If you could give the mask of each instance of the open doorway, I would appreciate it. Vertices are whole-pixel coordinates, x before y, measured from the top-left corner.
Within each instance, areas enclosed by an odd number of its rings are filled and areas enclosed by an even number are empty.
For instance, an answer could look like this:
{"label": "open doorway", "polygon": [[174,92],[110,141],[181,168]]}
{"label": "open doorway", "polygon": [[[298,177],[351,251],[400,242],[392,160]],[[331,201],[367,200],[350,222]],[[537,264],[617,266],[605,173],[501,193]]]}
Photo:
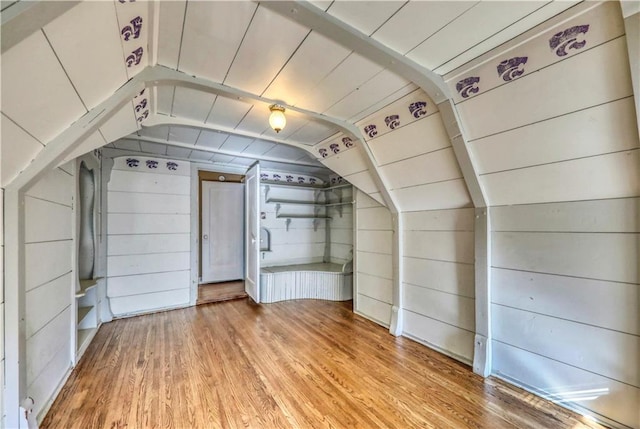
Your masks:
{"label": "open doorway", "polygon": [[245,189],[243,175],[206,171],[199,171],[199,244],[199,269],[198,304],[246,297],[244,285],[245,255],[244,243],[245,225],[244,221]]}

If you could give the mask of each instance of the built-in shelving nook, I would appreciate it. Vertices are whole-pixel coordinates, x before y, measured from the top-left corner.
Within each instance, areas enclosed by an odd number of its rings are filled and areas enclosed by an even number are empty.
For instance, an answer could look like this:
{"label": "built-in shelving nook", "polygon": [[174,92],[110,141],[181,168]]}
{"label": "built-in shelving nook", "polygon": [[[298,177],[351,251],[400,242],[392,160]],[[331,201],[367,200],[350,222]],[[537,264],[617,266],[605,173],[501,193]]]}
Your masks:
{"label": "built-in shelving nook", "polygon": [[96,332],[99,324],[98,306],[99,302],[97,286],[100,279],[97,275],[98,257],[99,247],[97,241],[96,227],[99,223],[96,213],[98,192],[99,167],[96,157],[92,154],[81,158],[77,162],[77,207],[76,211],[77,251],[77,281],[75,291],[76,319],[76,339],[75,362],[79,360]]}
{"label": "built-in shelving nook", "polygon": [[347,300],[352,298],[352,282],[351,261],[353,257],[353,196],[352,185],[341,178],[333,177],[328,184],[317,178],[274,173],[263,173],[261,183],[261,230],[269,232],[269,247],[261,251],[261,302],[272,302],[290,299],[308,298],[334,300]]}

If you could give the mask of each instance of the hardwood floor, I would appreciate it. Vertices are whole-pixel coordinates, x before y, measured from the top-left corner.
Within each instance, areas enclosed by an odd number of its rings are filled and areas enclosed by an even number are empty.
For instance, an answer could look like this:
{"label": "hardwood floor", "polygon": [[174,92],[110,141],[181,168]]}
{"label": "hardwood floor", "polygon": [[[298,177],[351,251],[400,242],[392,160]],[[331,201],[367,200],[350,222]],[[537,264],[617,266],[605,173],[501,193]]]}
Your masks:
{"label": "hardwood floor", "polygon": [[342,428],[347,427],[382,428],[601,428],[582,417],[494,378],[481,379],[466,366],[405,338],[395,338],[385,329],[351,312],[351,303],[306,300],[283,302],[259,306],[248,300],[235,300],[115,321],[102,327],[42,423],[41,428],[242,428]]}
{"label": "hardwood floor", "polygon": [[247,296],[243,279],[238,281],[234,281],[219,283],[203,284],[198,286],[198,296],[197,303],[198,305],[207,303],[238,299],[247,297]]}

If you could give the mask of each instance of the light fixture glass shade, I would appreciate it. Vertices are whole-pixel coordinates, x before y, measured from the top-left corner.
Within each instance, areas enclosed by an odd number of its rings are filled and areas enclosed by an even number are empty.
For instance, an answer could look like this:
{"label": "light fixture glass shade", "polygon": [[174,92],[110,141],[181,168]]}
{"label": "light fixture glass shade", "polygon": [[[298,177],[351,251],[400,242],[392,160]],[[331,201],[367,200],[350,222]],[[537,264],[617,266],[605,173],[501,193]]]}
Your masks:
{"label": "light fixture glass shade", "polygon": [[285,110],[282,106],[276,105],[271,105],[270,107],[271,113],[269,119],[269,123],[273,130],[278,133],[285,127],[286,123]]}

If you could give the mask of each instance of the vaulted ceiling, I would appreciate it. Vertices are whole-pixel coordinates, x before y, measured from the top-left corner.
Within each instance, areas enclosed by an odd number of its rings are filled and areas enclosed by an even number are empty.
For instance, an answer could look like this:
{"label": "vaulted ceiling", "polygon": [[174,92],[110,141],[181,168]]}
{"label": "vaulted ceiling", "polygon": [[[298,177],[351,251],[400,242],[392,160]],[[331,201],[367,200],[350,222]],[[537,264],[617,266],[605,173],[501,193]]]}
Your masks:
{"label": "vaulted ceiling", "polygon": [[[361,120],[419,88],[436,95],[446,100],[446,86],[441,76],[574,5],[575,1],[480,2],[470,1],[316,1],[312,2],[152,1],[115,0],[111,2],[2,2],[2,122],[3,144],[2,181],[6,185],[43,147],[110,96],[120,87],[147,67],[163,67],[185,76],[183,81],[162,80],[154,83],[128,103],[65,159],[105,145],[115,150],[129,150],[244,167],[257,159],[322,170],[316,146],[354,130]],[[287,106],[287,127],[277,135],[268,125],[269,105],[275,101]],[[439,80],[432,89],[424,86],[433,80]]]}

